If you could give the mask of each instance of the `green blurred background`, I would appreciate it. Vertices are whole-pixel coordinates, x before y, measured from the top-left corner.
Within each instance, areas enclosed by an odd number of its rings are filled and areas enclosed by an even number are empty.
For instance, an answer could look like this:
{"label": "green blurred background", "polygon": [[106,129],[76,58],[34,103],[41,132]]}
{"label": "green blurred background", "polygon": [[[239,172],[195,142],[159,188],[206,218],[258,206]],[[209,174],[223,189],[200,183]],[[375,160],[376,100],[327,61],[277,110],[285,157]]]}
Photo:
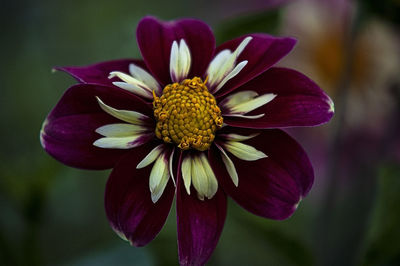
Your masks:
{"label": "green blurred background", "polygon": [[144,248],[133,248],[119,238],[109,226],[103,208],[103,193],[109,171],[96,172],[73,169],[58,163],[42,150],[39,140],[39,133],[43,120],[67,88],[76,82],[65,74],[51,72],[52,66],[83,65],[118,58],[140,58],[134,34],[138,22],[143,15],[151,14],[165,20],[187,17],[200,18],[213,27],[218,43],[245,33],[256,32],[295,36],[300,42],[296,48],[280,65],[297,68],[318,82],[335,101],[336,115],[330,124],[318,128],[293,130],[289,132],[302,143],[312,159],[316,174],[315,184],[309,196],[303,200],[295,214],[286,221],[271,221],[251,215],[230,201],[225,227],[218,245],[208,265],[400,265],[400,192],[399,57],[399,1],[312,1],[259,1],[255,0],[193,1],[176,0],[164,1],[76,1],[25,0],[1,2],[0,16],[1,24],[0,105],[1,130],[0,171],[0,265],[177,265],[176,222],[174,209],[158,237]]}

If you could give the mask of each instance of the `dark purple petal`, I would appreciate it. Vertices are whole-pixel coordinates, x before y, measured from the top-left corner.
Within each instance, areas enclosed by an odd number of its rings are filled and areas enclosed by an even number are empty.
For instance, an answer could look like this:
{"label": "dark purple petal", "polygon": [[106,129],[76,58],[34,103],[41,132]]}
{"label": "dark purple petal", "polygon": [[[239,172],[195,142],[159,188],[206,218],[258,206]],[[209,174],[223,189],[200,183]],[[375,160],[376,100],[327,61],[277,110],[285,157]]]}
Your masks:
{"label": "dark purple petal", "polygon": [[229,125],[238,127],[257,128],[280,128],[300,126],[316,126],[328,122],[334,114],[333,103],[329,97],[314,82],[304,75],[294,70],[283,68],[272,68],[261,75],[237,89],[232,93],[249,90],[255,91],[261,95],[268,93],[273,93],[277,95],[272,101],[261,107],[247,114],[247,115],[266,114],[258,119],[247,119],[224,116],[224,122]]}
{"label": "dark purple petal", "polygon": [[191,55],[192,60],[191,67],[188,77],[198,76],[202,77],[212,57],[215,47],[215,40],[212,32],[208,25],[200,21],[192,19],[185,19],[168,22],[163,22],[153,17],[145,17],[140,22],[137,29],[137,41],[146,65],[163,86],[171,83],[170,72],[169,68],[171,47],[174,40],[179,43],[179,39],[184,39],[188,45]]}
{"label": "dark purple petal", "polygon": [[73,66],[61,67],[55,67],[56,70],[64,71],[74,77],[78,82],[85,83],[97,84],[101,85],[114,86],[111,82],[118,81],[118,78],[108,79],[109,73],[113,71],[120,71],[129,74],[129,65],[133,63],[138,66],[147,70],[143,60],[123,59],[119,60],[107,61],[86,66],[77,67]]}
{"label": "dark purple petal", "polygon": [[223,228],[227,207],[226,196],[220,188],[212,199],[205,199],[202,201],[197,198],[197,194],[192,186],[191,195],[188,195],[185,189],[180,171],[180,164],[179,166],[177,185],[177,223],[179,260],[181,265],[189,265],[193,266],[200,265],[204,265],[211,255],[216,246]]}
{"label": "dark purple petal", "polygon": [[[105,169],[113,167],[120,157],[127,150],[109,149],[100,148],[93,146],[93,142],[102,137],[94,131],[99,127],[108,124],[122,122],[104,112],[99,106],[96,100],[95,96],[99,96],[104,102],[115,108],[133,110],[152,116],[152,111],[151,106],[145,103],[140,99],[134,95],[121,89],[97,85],[85,84],[80,84],[72,87],[67,90],[58,103],[50,113],[44,123],[41,133],[41,139],[42,145],[48,153],[58,160],[70,166],[75,167],[89,169]],[[154,126],[154,122],[150,120],[148,124],[150,132]]]}
{"label": "dark purple petal", "polygon": [[[301,198],[307,195],[313,183],[314,175],[311,164],[306,154],[299,144],[287,134],[280,130],[264,130],[256,137],[244,142],[265,153],[269,157],[253,161],[244,161],[239,159],[232,154],[228,153],[236,168],[239,178],[239,184],[236,188],[228,174],[219,154],[219,150],[214,146],[209,152],[210,161],[219,182],[227,194],[233,198],[236,202],[247,210],[257,215],[273,219],[284,219],[290,216],[296,209],[297,205]],[[258,131],[239,129],[241,130],[232,129],[232,133],[244,135],[249,135]]]}
{"label": "dark purple petal", "polygon": [[138,164],[158,143],[151,143],[136,148],[128,153],[117,163],[112,172],[107,183],[105,195],[105,208],[107,216],[112,227],[116,232],[130,241],[133,246],[143,246],[150,242],[158,234],[165,222],[170,210],[175,192],[173,183],[170,179],[161,197],[156,203],[152,203],[149,185],[149,177],[153,164],[141,169],[135,169]]}
{"label": "dark purple petal", "polygon": [[103,149],[93,146],[93,142],[101,136],[95,133],[95,129],[105,124],[114,123],[116,121],[106,114],[89,114],[73,115],[62,117],[52,120],[44,125],[43,131],[41,133],[41,141],[44,148],[49,154],[58,160],[67,165],[74,167],[86,169],[110,169],[127,150]]}
{"label": "dark purple petal", "polygon": [[265,34],[252,34],[243,36],[227,42],[217,47],[216,54],[224,49],[228,49],[234,51],[244,39],[249,36],[254,37],[245,48],[238,58],[237,63],[246,60],[248,61],[247,65],[240,71],[238,75],[230,80],[216,93],[216,97],[218,98],[251,80],[265,71],[276,63],[293,49],[296,42],[296,40],[292,38],[275,37]]}
{"label": "dark purple petal", "polygon": [[101,113],[105,112],[100,108],[95,96],[100,98],[105,103],[110,106],[118,109],[122,109],[136,111],[151,117],[153,114],[152,105],[146,102],[142,99],[131,93],[122,89],[118,88],[104,86],[91,84],[79,84],[73,86],[66,91],[55,107],[48,116],[48,121],[59,117],[80,114]]}

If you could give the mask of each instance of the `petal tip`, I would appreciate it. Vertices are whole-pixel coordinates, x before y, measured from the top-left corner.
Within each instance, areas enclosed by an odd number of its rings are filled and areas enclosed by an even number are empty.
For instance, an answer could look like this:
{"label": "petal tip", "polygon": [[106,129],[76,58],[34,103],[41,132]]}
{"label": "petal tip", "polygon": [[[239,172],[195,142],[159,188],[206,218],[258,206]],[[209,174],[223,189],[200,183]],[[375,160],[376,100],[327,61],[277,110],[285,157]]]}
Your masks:
{"label": "petal tip", "polygon": [[151,199],[153,203],[156,203],[160,197],[162,195],[156,194],[152,192],[151,195]]}
{"label": "petal tip", "polygon": [[130,242],[127,238],[125,234],[124,233],[113,226],[111,226],[111,227],[116,234],[123,240],[129,242]]}
{"label": "petal tip", "polygon": [[303,198],[300,196],[299,200],[294,206],[294,211],[297,210],[298,207]]}
{"label": "petal tip", "polygon": [[292,48],[297,44],[298,40],[296,38],[292,37],[286,37],[285,39],[289,42],[292,47]]}
{"label": "petal tip", "polygon": [[330,97],[328,97],[327,102],[330,108],[329,108],[328,112],[333,114],[335,111],[334,103]]}
{"label": "petal tip", "polygon": [[44,136],[46,135],[45,130],[45,128],[48,124],[49,123],[47,118],[46,118],[43,123],[41,128],[39,137],[40,139],[41,146],[46,150],[46,148]]}

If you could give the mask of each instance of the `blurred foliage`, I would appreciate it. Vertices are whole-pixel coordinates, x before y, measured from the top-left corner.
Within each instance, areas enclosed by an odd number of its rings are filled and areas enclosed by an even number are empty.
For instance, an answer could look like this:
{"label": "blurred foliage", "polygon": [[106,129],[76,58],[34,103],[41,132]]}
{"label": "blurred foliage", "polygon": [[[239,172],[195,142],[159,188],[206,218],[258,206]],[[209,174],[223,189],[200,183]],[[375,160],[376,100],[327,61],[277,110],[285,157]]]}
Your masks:
{"label": "blurred foliage", "polygon": [[367,266],[380,265],[400,265],[400,229],[399,231],[400,217],[399,207],[400,199],[400,165],[389,165],[382,168],[378,180],[378,191],[371,218],[369,221],[369,226],[365,244],[365,253],[363,257],[361,265]]}
{"label": "blurred foliage", "polygon": [[245,34],[262,32],[272,34],[278,34],[281,18],[281,9],[275,9],[248,15],[229,19],[223,22],[217,26],[215,30],[215,34],[217,39],[217,43],[221,43],[227,40],[230,40]]}

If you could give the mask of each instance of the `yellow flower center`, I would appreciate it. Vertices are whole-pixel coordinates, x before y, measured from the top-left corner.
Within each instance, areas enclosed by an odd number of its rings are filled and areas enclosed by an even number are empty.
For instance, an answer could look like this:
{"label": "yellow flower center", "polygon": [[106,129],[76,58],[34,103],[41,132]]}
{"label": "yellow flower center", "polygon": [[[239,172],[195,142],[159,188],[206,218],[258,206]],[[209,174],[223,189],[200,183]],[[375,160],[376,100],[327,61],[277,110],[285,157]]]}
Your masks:
{"label": "yellow flower center", "polygon": [[162,97],[157,97],[153,91],[154,102],[153,100],[154,114],[157,121],[155,133],[158,138],[168,143],[176,143],[178,147],[184,150],[192,148],[202,151],[208,150],[215,137],[215,131],[222,126],[223,120],[219,107],[217,106],[215,98],[209,92],[204,82],[197,76],[192,79],[186,79],[179,83],[168,84],[164,89]]}

